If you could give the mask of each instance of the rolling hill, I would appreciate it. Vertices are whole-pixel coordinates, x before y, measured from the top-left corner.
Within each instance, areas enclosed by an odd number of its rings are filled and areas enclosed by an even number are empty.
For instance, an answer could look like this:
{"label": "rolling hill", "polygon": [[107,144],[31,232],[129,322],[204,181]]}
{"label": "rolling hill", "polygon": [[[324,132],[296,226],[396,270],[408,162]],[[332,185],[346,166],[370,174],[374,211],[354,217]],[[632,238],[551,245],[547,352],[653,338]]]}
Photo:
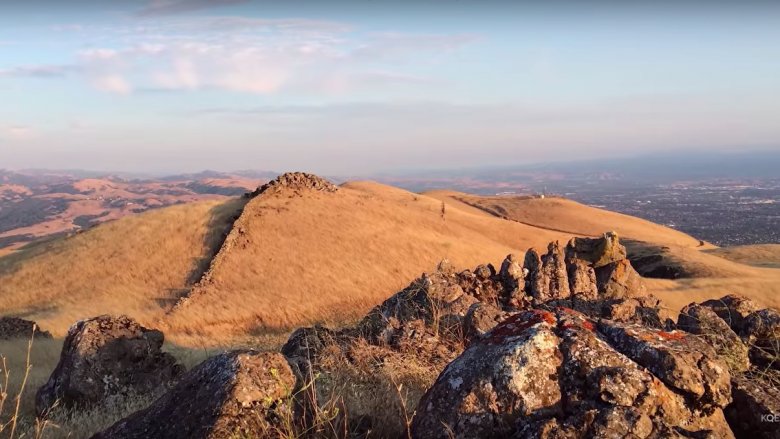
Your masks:
{"label": "rolling hill", "polygon": [[103,313],[128,313],[145,324],[162,328],[173,343],[192,347],[225,345],[315,322],[336,323],[352,321],[446,257],[458,268],[470,268],[490,260],[496,267],[508,253],[522,253],[529,247],[541,248],[554,239],[564,241],[575,235],[594,236],[613,229],[629,241],[629,257],[660,256],[660,265],[678,263],[688,270],[683,277],[646,279],[650,290],[675,309],[693,301],[734,292],[752,296],[765,305],[780,306],[780,270],[746,265],[712,254],[718,250],[678,231],[632,217],[600,210],[562,199],[533,199],[518,197],[479,197],[444,191],[417,194],[373,182],[350,182],[337,187],[312,175],[294,174],[281,177],[248,197],[219,201],[208,201],[163,208],[103,224],[73,236],[40,243],[0,259],[0,296],[4,298],[3,315],[18,315],[34,320],[59,337],[75,320]]}
{"label": "rolling hill", "polygon": [[79,175],[73,172],[41,171],[11,172],[0,169],[0,255],[7,254],[41,238],[67,234],[87,229],[95,225],[152,209],[178,204],[209,200],[224,200],[251,190],[266,179],[212,172],[155,179],[124,178],[108,175]]}

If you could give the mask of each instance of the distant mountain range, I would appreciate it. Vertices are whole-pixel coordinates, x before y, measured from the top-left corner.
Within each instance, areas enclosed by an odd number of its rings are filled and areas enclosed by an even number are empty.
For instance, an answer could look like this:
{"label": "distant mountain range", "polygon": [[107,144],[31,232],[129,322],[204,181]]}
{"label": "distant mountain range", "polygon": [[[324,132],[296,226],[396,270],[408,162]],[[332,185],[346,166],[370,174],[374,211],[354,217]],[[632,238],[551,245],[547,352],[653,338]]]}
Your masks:
{"label": "distant mountain range", "polygon": [[32,241],[43,237],[79,231],[99,223],[155,208],[201,200],[218,199],[239,195],[252,190],[268,179],[262,177],[262,173],[227,174],[210,171],[189,175],[172,176],[159,179],[129,178],[83,171],[48,171],[42,170],[10,171],[0,170],[0,251],[18,248]]}

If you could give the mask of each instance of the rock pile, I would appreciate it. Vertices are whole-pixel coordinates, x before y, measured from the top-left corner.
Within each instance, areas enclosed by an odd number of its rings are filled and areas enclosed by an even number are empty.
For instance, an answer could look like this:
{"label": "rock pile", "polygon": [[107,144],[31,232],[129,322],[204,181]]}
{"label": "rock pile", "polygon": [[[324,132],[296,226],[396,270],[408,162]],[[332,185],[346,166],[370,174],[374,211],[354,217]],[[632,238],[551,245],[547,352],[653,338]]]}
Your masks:
{"label": "rock pile", "polygon": [[290,172],[280,175],[275,179],[261,186],[247,196],[251,198],[267,193],[274,193],[283,189],[287,189],[295,191],[308,190],[327,192],[334,192],[338,191],[338,187],[326,180],[316,175],[302,172]]}
{"label": "rock pile", "polygon": [[51,338],[51,334],[49,332],[40,330],[40,329],[35,322],[15,317],[2,317],[0,320],[0,340],[9,340],[19,338],[23,338],[30,339],[33,335],[37,338]]}
{"label": "rock pile", "polygon": [[179,376],[185,369],[169,354],[161,351],[164,338],[162,332],[145,328],[127,316],[115,317],[104,315],[75,323],[69,330],[63,346],[59,362],[46,384],[39,389],[36,398],[36,410],[39,415],[45,414],[56,402],[65,407],[82,407],[105,403],[137,394],[146,394],[159,391]]}

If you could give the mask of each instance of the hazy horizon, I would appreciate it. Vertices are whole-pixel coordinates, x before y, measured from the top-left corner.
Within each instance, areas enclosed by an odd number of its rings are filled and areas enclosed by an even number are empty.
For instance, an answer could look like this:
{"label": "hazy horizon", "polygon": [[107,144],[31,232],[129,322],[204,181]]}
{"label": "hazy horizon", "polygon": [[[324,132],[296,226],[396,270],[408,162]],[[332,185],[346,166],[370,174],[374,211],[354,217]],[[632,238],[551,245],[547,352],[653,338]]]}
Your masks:
{"label": "hazy horizon", "polygon": [[649,4],[490,1],[471,4],[444,2],[268,2],[247,0],[53,1],[36,0],[2,5],[0,30],[0,168],[48,168],[160,174],[221,170],[305,170],[327,174],[371,174],[409,168],[450,168],[627,157],[684,152],[780,151],[780,4],[756,1],[739,3],[693,1]]}

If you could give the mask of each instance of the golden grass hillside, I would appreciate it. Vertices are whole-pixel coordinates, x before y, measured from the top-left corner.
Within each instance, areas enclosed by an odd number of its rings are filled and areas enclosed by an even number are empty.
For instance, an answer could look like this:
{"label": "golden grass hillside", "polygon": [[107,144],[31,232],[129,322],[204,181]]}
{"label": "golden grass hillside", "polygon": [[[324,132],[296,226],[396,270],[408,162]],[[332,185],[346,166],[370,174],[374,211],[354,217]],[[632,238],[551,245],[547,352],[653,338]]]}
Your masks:
{"label": "golden grass hillside", "polygon": [[226,202],[211,201],[180,205],[145,213],[104,224],[74,236],[38,243],[0,259],[0,295],[3,299],[2,314],[20,316],[37,321],[41,327],[58,336],[64,335],[71,324],[80,319],[105,313],[128,314],[147,324],[153,324],[200,274],[221,242],[221,237],[240,208],[241,199]]}
{"label": "golden grass hillside", "polygon": [[532,246],[545,247],[550,240],[569,239],[566,235],[478,213],[464,211],[435,199],[375,183],[357,182],[344,185],[335,193],[308,191],[297,194],[291,191],[257,197],[248,203],[235,226],[236,240],[218,258],[208,283],[164,320],[168,332],[184,338],[188,344],[198,339],[211,340],[245,334],[288,329],[313,322],[338,322],[357,318],[445,258],[464,269],[488,262],[498,265],[509,252],[519,253]]}
{"label": "golden grass hillside", "polygon": [[[527,224],[548,229],[556,229],[569,234],[582,236],[599,235],[604,232],[606,227],[617,232],[619,236],[662,245],[670,245],[690,247],[699,247],[699,240],[679,231],[635,217],[592,207],[571,200],[554,197],[543,198],[499,196],[483,197],[454,192],[438,192],[433,194],[442,200],[452,199],[493,214]],[[713,247],[705,244],[706,249]]]}

